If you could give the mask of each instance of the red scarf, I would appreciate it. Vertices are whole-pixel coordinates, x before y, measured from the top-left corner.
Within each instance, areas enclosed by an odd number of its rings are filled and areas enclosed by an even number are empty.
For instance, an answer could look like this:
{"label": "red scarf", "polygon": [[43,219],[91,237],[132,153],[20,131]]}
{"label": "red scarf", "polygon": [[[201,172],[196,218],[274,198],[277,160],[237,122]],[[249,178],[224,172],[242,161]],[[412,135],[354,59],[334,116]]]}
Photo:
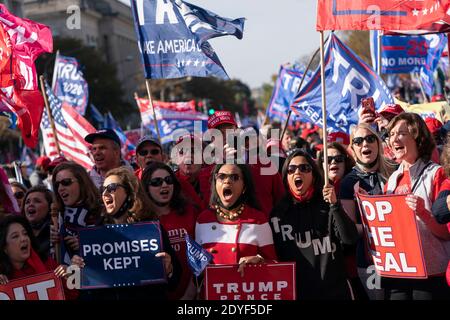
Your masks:
{"label": "red scarf", "polygon": [[291,194],[297,202],[304,202],[308,201],[313,197],[314,193],[314,187],[312,186],[306,191],[304,195],[296,195],[294,191],[292,189],[290,185],[289,186],[290,192]]}
{"label": "red scarf", "polygon": [[32,249],[30,251],[30,256],[26,261],[22,269],[13,271],[12,279],[15,279],[24,277],[38,274],[45,273],[49,271],[49,268],[43,263],[41,259],[36,252]]}

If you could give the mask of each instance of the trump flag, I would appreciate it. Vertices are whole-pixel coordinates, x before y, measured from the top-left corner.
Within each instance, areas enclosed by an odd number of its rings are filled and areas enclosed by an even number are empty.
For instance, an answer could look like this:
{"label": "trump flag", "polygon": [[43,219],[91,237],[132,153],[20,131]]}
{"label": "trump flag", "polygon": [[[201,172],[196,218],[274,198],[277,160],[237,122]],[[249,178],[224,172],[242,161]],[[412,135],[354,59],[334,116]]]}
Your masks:
{"label": "trump flag", "polygon": [[[377,110],[384,105],[393,103],[393,100],[388,89],[382,79],[363,61],[349,48],[345,44],[339,40],[335,34],[331,34],[325,50],[325,78],[327,109],[327,124],[329,132],[339,131],[343,131],[349,134],[351,125],[357,124],[358,120],[357,112],[363,98],[369,97],[373,97]],[[291,109],[297,114],[322,127],[323,126],[322,113],[322,102],[320,65],[307,85],[304,86],[294,99],[291,105]]]}
{"label": "trump flag", "polygon": [[450,0],[423,0],[411,1],[389,0],[323,0],[318,1],[317,22],[317,30],[408,30],[420,30],[426,33],[443,32],[447,32],[449,28],[450,17],[447,12],[450,6]]}
{"label": "trump flag", "polygon": [[139,46],[144,67],[146,79],[177,78],[188,76],[206,77],[212,76],[229,79],[218,57],[207,40],[216,37],[227,35],[235,35],[239,40],[243,37],[244,18],[233,20],[221,17],[213,13],[181,0],[158,0],[154,1],[132,0],[131,4]]}

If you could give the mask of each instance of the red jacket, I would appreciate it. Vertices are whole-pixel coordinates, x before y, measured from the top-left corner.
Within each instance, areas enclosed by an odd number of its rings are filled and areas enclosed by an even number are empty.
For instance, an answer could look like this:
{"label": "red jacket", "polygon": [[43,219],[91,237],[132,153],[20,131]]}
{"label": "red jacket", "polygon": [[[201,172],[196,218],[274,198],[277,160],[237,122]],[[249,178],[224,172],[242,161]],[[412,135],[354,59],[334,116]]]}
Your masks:
{"label": "red jacket", "polygon": [[209,209],[202,212],[199,216],[197,220],[195,232],[195,240],[213,255],[213,264],[238,264],[240,257],[251,256],[255,256],[259,254],[264,258],[270,260],[277,260],[273,240],[272,232],[265,214],[250,207],[246,206],[241,216],[234,221],[226,222],[219,222],[217,218],[215,210]]}

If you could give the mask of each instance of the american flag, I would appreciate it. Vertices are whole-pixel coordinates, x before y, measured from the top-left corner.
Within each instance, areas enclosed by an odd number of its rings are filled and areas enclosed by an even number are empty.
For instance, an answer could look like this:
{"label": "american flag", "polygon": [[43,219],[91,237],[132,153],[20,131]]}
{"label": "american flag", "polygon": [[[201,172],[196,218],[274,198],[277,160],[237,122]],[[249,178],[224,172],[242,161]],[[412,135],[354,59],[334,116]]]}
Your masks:
{"label": "american flag", "polygon": [[[92,169],[93,163],[89,155],[89,143],[85,142],[84,137],[88,134],[96,131],[93,126],[70,106],[62,103],[54,94],[46,82],[45,87],[51,112],[54,120],[57,138],[62,155],[68,159],[73,161],[81,165],[87,169]],[[41,123],[41,129],[43,133],[44,145],[46,154],[51,158],[57,157],[58,153],[56,148],[56,144],[46,109],[44,111]]]}

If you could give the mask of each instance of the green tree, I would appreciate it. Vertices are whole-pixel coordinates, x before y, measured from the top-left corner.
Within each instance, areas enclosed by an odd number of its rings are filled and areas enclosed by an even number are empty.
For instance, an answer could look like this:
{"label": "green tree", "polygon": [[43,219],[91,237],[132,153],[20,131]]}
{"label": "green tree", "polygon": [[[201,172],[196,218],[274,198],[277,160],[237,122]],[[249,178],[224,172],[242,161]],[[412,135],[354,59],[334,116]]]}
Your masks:
{"label": "green tree", "polygon": [[101,52],[94,48],[83,45],[80,39],[68,38],[54,38],[54,53],[50,54],[44,54],[39,57],[36,63],[38,73],[44,75],[50,85],[53,74],[54,64],[57,49],[63,55],[74,57],[79,61],[85,78],[88,83],[89,89],[89,99],[101,112],[106,113],[109,111],[121,122],[127,117],[132,113],[138,113],[137,107],[131,105],[123,100],[123,90],[120,82],[117,77],[117,71],[115,66],[106,62]]}

